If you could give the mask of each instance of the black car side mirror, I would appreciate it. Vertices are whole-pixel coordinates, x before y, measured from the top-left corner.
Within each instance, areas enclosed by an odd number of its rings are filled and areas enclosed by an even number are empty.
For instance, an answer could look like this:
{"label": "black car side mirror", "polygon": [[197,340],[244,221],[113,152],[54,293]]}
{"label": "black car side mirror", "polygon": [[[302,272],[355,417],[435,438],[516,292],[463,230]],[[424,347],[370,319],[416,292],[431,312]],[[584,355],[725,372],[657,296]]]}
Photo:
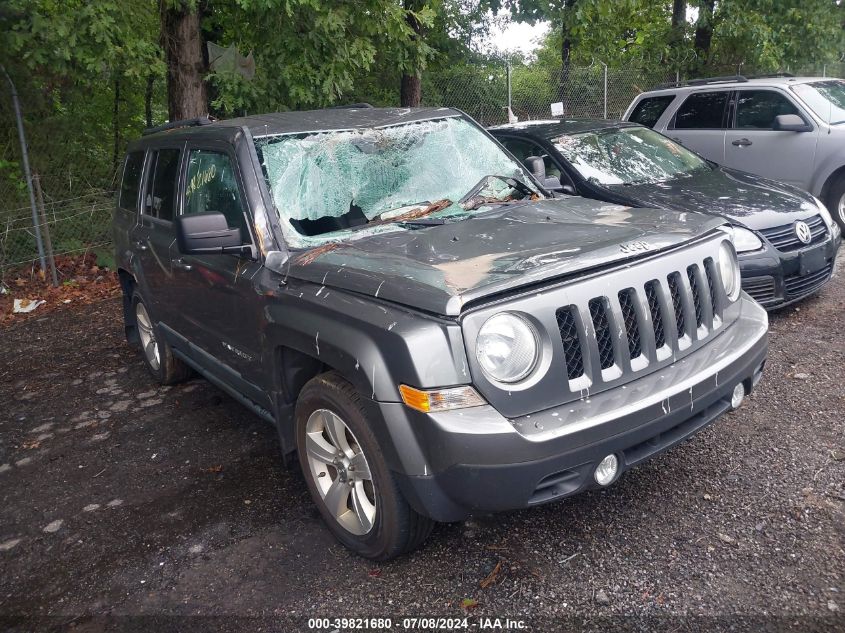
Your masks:
{"label": "black car side mirror", "polygon": [[806,132],[812,131],[813,128],[802,119],[799,115],[793,114],[776,115],[772,130],[779,131]]}
{"label": "black car side mirror", "polygon": [[244,247],[240,228],[230,228],[224,215],[218,212],[182,215],[176,219],[176,238],[179,251],[184,254],[210,254],[241,253],[249,249],[248,245]]}

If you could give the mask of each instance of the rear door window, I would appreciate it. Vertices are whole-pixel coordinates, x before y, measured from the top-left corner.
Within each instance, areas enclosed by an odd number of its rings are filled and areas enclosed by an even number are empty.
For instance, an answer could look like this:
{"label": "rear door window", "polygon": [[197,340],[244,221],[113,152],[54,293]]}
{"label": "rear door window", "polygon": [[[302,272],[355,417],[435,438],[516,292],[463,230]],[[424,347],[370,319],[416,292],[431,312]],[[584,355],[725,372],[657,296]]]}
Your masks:
{"label": "rear door window", "polygon": [[119,200],[119,207],[128,210],[135,212],[137,211],[139,188],[142,174],[145,155],[143,151],[129,153],[125,160],[122,180],[120,189]]}
{"label": "rear door window", "polygon": [[671,102],[675,99],[675,95],[664,95],[666,96],[651,97],[642,99],[635,107],[629,119],[630,121],[635,122],[648,127],[653,128]]}
{"label": "rear door window", "polygon": [[161,220],[172,221],[175,215],[176,201],[176,188],[179,172],[179,167],[181,151],[177,149],[160,149],[152,152],[149,165],[144,198],[143,212],[147,215]]}
{"label": "rear door window", "polygon": [[791,114],[801,115],[798,109],[784,96],[772,90],[743,90],[738,93],[736,108],[736,129],[772,129],[775,118],[780,115]]}
{"label": "rear door window", "polygon": [[675,117],[674,129],[720,129],[724,127],[724,117],[729,95],[728,91],[719,91],[715,92],[705,92],[691,94],[680,107]]}

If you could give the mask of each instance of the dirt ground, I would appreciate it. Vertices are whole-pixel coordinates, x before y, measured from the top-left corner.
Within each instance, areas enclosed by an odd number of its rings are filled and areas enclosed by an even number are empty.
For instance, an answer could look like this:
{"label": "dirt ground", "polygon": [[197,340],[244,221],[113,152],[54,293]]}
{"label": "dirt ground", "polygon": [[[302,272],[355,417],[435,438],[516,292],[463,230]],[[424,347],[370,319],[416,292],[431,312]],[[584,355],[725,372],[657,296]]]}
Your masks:
{"label": "dirt ground", "polygon": [[[397,561],[380,566],[356,557],[334,542],[311,503],[299,472],[282,468],[274,429],[200,378],[173,388],[157,388],[145,371],[138,353],[125,344],[117,298],[57,311],[0,329],[0,629],[31,630],[53,626],[82,631],[139,627],[146,630],[227,628],[234,630],[309,630],[307,617],[393,617],[392,630],[400,630],[401,616],[467,617],[469,630],[482,630],[484,616],[522,620],[528,630],[561,630],[582,625],[652,623],[642,630],[702,630],[744,615],[750,630],[845,630],[845,389],[845,267],[841,256],[836,277],[819,297],[771,317],[770,356],[765,379],[744,405],[682,446],[629,473],[610,488],[535,509],[440,526],[422,549]],[[227,616],[216,620],[176,616]],[[348,630],[329,622],[325,631]]]}

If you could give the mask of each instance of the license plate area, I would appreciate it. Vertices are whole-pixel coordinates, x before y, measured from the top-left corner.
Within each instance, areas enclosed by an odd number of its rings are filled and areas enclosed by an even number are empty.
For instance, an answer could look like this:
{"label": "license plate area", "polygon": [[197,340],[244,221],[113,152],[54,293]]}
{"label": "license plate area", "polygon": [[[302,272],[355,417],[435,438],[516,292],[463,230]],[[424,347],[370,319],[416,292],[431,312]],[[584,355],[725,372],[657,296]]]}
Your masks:
{"label": "license plate area", "polygon": [[803,253],[800,255],[800,274],[803,276],[817,271],[826,266],[826,249],[817,248]]}

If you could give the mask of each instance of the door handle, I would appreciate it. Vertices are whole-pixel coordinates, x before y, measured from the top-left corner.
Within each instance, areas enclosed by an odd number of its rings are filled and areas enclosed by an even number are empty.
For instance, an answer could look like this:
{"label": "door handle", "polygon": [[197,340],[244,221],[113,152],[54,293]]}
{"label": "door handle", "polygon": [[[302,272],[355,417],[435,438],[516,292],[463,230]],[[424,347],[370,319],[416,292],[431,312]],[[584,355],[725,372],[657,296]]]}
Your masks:
{"label": "door handle", "polygon": [[745,138],[743,138],[732,141],[732,145],[740,147],[748,146],[752,145],[752,143],[749,139]]}
{"label": "door handle", "polygon": [[136,240],[133,245],[140,251],[144,251],[148,250],[148,246],[147,245],[144,241],[140,240]]}
{"label": "door handle", "polygon": [[188,271],[192,270],[192,266],[181,259],[173,260],[172,259],[171,264],[174,269],[180,269],[178,270]]}

